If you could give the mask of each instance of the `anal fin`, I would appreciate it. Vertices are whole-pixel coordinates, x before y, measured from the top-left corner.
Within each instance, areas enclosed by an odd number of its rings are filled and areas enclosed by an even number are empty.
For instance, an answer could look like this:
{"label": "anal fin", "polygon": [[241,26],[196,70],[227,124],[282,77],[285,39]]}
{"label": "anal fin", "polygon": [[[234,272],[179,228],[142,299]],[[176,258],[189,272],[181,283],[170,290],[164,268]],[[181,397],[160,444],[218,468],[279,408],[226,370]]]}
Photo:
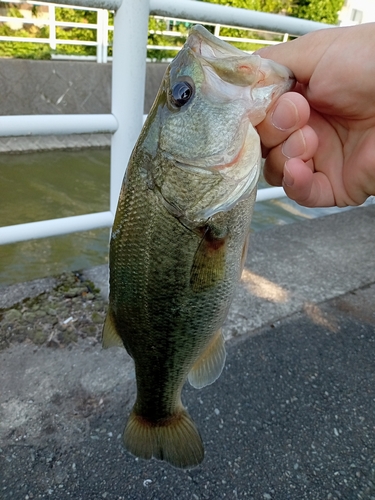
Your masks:
{"label": "anal fin", "polygon": [[124,347],[123,342],[116,329],[112,315],[110,311],[108,311],[105,321],[102,334],[102,347],[105,349],[112,347]]}
{"label": "anal fin", "polygon": [[189,373],[188,376],[189,383],[195,388],[200,389],[212,383],[218,379],[225,365],[226,353],[224,342],[224,339],[220,328],[215,334],[211,341],[202,354],[195,363]]}

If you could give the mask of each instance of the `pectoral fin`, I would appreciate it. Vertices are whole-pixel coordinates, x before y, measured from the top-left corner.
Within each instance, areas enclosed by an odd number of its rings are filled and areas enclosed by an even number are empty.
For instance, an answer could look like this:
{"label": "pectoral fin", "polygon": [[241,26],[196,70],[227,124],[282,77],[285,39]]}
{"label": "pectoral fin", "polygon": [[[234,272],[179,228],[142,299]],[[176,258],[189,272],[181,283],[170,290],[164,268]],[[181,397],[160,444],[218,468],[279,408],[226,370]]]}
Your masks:
{"label": "pectoral fin", "polygon": [[214,382],[220,375],[225,365],[226,353],[224,342],[224,340],[221,329],[216,332],[216,333],[209,344],[206,349],[193,366],[188,376],[189,383],[195,388],[200,389]]}
{"label": "pectoral fin", "polygon": [[210,228],[206,228],[202,239],[195,254],[193,263],[190,274],[190,284],[193,291],[198,293],[214,287],[224,279],[226,267],[227,235],[216,236]]}
{"label": "pectoral fin", "polygon": [[102,334],[102,347],[106,349],[112,347],[124,347],[123,341],[117,332],[112,315],[110,311],[108,311],[105,321]]}

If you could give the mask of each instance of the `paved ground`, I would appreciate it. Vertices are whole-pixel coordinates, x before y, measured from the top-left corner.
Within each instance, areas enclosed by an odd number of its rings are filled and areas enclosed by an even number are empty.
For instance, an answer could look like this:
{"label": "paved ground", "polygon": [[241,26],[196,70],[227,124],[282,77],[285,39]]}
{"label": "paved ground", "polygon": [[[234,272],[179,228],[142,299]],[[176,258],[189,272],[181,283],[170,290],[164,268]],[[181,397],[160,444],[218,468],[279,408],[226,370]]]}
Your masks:
{"label": "paved ground", "polygon": [[[54,498],[58,499],[202,499],[241,498],[275,500],[375,499],[375,235],[374,206],[255,234],[244,275],[227,322],[228,356],[225,371],[216,383],[198,392],[186,385],[183,399],[201,431],[206,451],[204,464],[190,471],[177,470],[161,462],[138,460],[128,454],[121,445],[121,433],[134,397],[134,376],[131,362],[122,349],[101,351],[100,346],[87,336],[62,348],[37,347],[30,341],[12,345],[0,352],[0,499]],[[101,268],[84,274],[99,283],[106,280]],[[13,292],[13,302],[22,300],[23,288]]]}

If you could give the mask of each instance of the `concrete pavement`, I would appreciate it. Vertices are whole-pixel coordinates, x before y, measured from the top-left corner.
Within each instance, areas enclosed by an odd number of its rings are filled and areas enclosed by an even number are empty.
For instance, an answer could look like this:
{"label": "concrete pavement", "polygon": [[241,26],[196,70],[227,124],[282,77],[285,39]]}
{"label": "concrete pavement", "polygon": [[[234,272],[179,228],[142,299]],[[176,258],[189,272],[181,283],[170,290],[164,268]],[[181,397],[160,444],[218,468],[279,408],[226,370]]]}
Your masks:
{"label": "concrete pavement", "polygon": [[[228,357],[224,372],[216,383],[198,392],[186,384],[183,399],[201,432],[206,450],[205,460],[201,466],[189,471],[176,470],[162,462],[136,460],[122,448],[121,433],[134,397],[134,377],[131,361],[122,349],[103,351],[99,347],[83,342],[68,349],[53,350],[28,344],[17,345],[0,352],[0,499],[50,498],[63,499],[196,499],[247,498],[257,500],[294,500],[375,499],[375,205],[335,215],[276,228],[253,235],[243,278],[226,323]],[[102,268],[84,273],[98,284],[105,284],[106,274]]]}

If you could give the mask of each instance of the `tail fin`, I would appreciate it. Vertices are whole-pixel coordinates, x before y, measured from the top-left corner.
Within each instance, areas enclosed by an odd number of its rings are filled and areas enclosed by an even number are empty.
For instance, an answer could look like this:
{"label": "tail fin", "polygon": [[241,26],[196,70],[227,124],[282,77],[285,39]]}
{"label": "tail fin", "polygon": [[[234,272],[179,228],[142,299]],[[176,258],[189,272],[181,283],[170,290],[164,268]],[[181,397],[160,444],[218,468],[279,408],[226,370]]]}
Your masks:
{"label": "tail fin", "polygon": [[203,461],[204,455],[204,450],[202,441],[199,432],[189,414],[183,408],[180,412],[165,420],[157,423],[150,422],[132,412],[130,416],[124,432],[124,442],[125,446],[131,453],[140,458],[149,459],[153,457],[160,460],[165,460],[175,467],[182,468],[191,468],[197,466]]}

